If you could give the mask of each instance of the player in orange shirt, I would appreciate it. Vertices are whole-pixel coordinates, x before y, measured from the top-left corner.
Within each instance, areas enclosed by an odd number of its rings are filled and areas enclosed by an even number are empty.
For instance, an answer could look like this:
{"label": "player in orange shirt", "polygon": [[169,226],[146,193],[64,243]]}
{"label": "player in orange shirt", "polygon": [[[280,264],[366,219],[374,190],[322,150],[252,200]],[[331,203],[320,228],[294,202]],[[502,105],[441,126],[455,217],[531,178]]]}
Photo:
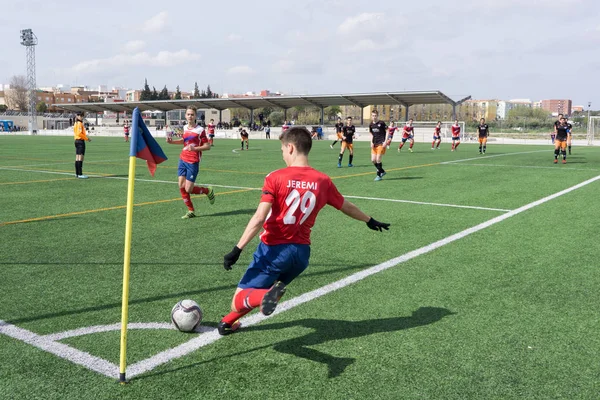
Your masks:
{"label": "player in orange shirt", "polygon": [[87,175],[83,175],[82,171],[82,167],[84,158],[86,145],[85,144],[86,141],[91,142],[91,138],[88,137],[86,131],[83,121],[84,116],[82,112],[78,112],[76,115],[76,121],[74,125],[74,134],[76,153],[75,169],[77,178],[83,179],[87,179],[89,177]]}
{"label": "player in orange shirt", "polygon": [[174,141],[171,136],[167,136],[167,142],[170,144],[184,144],[180,157],[178,168],[178,180],[181,196],[189,211],[181,218],[186,219],[196,217],[194,208],[190,194],[206,194],[209,200],[210,204],[214,204],[215,199],[214,190],[210,187],[195,186],[195,182],[197,178],[202,152],[210,150],[211,146],[206,135],[204,128],[196,122],[197,113],[196,108],[192,106],[188,106],[185,115],[187,123],[183,129],[184,133],[182,138]]}

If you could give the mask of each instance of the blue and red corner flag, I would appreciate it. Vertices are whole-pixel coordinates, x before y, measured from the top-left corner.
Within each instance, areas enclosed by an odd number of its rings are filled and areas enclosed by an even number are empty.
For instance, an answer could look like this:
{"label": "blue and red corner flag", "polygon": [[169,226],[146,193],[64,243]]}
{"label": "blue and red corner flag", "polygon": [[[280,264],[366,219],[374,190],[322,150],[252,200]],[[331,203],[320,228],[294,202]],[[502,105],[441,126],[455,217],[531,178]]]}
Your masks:
{"label": "blue and red corner flag", "polygon": [[146,160],[149,171],[153,177],[158,163],[159,164],[167,160],[167,158],[162,149],[150,133],[141,117],[141,113],[137,107],[133,110],[132,121],[130,156],[140,158]]}

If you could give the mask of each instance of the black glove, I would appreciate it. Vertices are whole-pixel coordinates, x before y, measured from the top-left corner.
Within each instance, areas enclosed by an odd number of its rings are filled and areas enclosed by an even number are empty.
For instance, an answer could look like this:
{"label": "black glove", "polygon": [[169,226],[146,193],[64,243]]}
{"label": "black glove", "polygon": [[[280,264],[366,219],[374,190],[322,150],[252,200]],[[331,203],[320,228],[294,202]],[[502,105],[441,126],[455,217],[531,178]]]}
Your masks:
{"label": "black glove", "polygon": [[231,270],[233,265],[237,262],[242,251],[242,250],[235,246],[232,251],[224,256],[224,269],[227,270]]}
{"label": "black glove", "polygon": [[377,230],[381,232],[382,230],[383,229],[388,230],[390,225],[389,223],[385,223],[379,222],[375,220],[371,217],[367,224],[368,227],[373,230]]}

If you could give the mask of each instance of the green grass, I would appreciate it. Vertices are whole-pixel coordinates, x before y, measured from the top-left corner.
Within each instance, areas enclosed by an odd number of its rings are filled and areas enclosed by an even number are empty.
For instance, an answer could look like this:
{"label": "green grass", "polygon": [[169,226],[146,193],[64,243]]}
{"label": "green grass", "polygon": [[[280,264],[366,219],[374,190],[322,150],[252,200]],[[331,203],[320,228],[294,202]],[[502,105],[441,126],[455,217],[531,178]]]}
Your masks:
{"label": "green grass", "polygon": [[[152,398],[337,399],[509,399],[596,399],[600,390],[600,367],[595,358],[600,354],[599,321],[595,307],[600,301],[597,258],[600,248],[596,203],[600,192],[599,180],[478,232],[276,316],[133,378],[127,386],[18,340],[0,334],[0,399]],[[74,148],[71,138],[15,136],[0,136],[0,292],[0,319],[40,335],[120,322],[128,158],[128,145],[116,138],[97,138],[87,146],[83,173],[102,176],[80,181],[73,177]],[[278,141],[250,141],[251,151],[234,153],[240,142],[221,139],[203,158],[199,182],[215,184],[216,204],[210,207],[205,196],[193,197],[199,219],[180,220],[186,210],[175,183],[179,146],[163,146],[169,158],[151,178],[142,159],[137,164],[134,208],[129,322],[168,322],[171,307],[184,297],[196,300],[204,308],[204,325],[214,327],[229,308],[231,297],[258,241],[252,241],[231,273],[222,269],[223,256],[234,246],[259,202],[259,190],[266,174],[283,166]],[[479,156],[475,145],[463,144],[453,153],[446,142],[441,151],[431,151],[428,143],[415,143],[415,153],[389,151],[384,158],[387,177],[375,183],[367,142],[356,143],[355,168],[336,168],[338,152],[327,141],[315,142],[310,158],[313,166],[331,176],[343,195],[511,210],[600,175],[600,149],[576,146],[566,165],[552,165],[552,149],[546,146],[489,146],[487,155]],[[287,300],[499,216],[503,211],[360,199],[350,199],[370,215],[392,224],[389,232],[378,233],[328,207],[321,212],[313,231],[311,265],[288,289]],[[170,330],[130,330],[127,361],[132,364],[198,336]],[[67,338],[60,342],[118,364],[120,332],[113,331]]]}

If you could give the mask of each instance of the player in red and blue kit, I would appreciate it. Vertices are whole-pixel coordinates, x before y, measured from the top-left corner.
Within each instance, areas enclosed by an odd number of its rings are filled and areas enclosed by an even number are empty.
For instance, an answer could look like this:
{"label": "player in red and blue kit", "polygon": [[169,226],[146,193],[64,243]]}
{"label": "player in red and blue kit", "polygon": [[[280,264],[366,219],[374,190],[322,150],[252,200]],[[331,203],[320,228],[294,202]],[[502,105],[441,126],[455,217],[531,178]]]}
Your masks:
{"label": "player in red and blue kit", "polygon": [[431,149],[433,150],[436,149],[440,149],[439,148],[441,141],[441,121],[438,121],[434,129],[432,145]]}
{"label": "player in red and blue kit", "polygon": [[458,146],[460,143],[460,138],[461,128],[457,119],[455,122],[451,127],[452,137],[452,144],[451,151],[455,151],[455,150]]}
{"label": "player in red and blue kit", "polygon": [[196,123],[196,108],[188,105],[185,116],[188,124],[184,126],[184,131],[182,139],[173,140],[171,136],[167,136],[167,142],[171,144],[184,144],[180,157],[178,168],[178,180],[180,192],[188,211],[182,218],[186,219],[195,217],[195,211],[190,194],[206,194],[209,200],[210,204],[214,204],[215,199],[214,190],[210,187],[195,186],[194,184],[198,174],[202,151],[210,150],[211,146],[209,142],[203,127]]}
{"label": "player in red and blue kit", "polygon": [[413,152],[412,147],[413,149],[414,141],[414,132],[413,119],[409,119],[409,120],[403,129],[403,136],[400,144],[398,148],[399,153],[407,140],[410,142],[409,147],[410,152]]}
{"label": "player in red and blue kit", "polygon": [[208,140],[212,148],[213,145],[214,147],[214,143],[215,131],[216,126],[214,123],[214,119],[211,119],[208,125],[207,126],[208,136]]}
{"label": "player in red and blue kit", "polygon": [[399,129],[396,125],[394,121],[390,121],[390,125],[388,128],[388,134],[386,142],[386,148],[389,149],[389,146],[393,139],[393,137],[397,129],[398,130]]}
{"label": "player in red and blue kit", "polygon": [[318,213],[327,203],[353,218],[367,223],[370,229],[381,231],[389,229],[389,224],[379,222],[368,216],[352,203],[344,199],[328,176],[310,167],[308,157],[312,144],[311,134],[305,127],[292,127],[281,135],[281,150],[287,167],[273,172],[266,176],[259,205],[236,246],[224,258],[224,268],[229,271],[237,261],[243,249],[257,234],[262,226],[264,230],[260,235],[260,242],[251,262],[239,283],[232,301],[231,312],[222,319],[218,326],[218,332],[223,336],[234,332],[241,326],[239,319],[258,306],[265,316],[273,313],[281,296],[285,293],[286,286],[308,267],[310,252],[310,234]]}

